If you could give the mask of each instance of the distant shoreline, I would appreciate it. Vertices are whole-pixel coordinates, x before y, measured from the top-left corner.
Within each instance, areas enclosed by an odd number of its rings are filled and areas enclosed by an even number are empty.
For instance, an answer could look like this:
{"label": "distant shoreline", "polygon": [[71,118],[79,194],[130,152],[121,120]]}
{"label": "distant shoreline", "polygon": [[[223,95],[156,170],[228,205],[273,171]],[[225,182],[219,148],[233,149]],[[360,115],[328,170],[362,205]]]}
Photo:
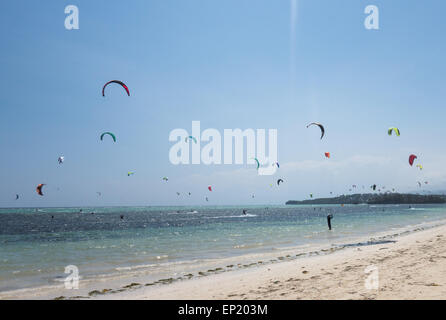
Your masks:
{"label": "distant shoreline", "polygon": [[441,204],[446,203],[446,195],[430,195],[408,194],[393,193],[375,194],[367,193],[369,194],[361,194],[345,195],[329,198],[322,198],[298,201],[299,200],[290,200],[285,203],[287,205],[316,204],[318,205],[327,204],[367,204]]}

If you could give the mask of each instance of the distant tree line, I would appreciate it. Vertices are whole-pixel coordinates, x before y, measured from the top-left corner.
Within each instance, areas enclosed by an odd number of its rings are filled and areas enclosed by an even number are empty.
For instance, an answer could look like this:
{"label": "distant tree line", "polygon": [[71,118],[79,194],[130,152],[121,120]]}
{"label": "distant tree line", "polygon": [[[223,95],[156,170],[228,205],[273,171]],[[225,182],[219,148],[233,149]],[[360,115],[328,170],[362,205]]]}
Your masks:
{"label": "distant tree line", "polygon": [[446,203],[446,196],[442,195],[430,195],[408,194],[393,193],[373,194],[360,194],[346,195],[330,198],[323,198],[299,201],[295,200],[290,200],[286,202],[287,205],[308,204],[433,204]]}

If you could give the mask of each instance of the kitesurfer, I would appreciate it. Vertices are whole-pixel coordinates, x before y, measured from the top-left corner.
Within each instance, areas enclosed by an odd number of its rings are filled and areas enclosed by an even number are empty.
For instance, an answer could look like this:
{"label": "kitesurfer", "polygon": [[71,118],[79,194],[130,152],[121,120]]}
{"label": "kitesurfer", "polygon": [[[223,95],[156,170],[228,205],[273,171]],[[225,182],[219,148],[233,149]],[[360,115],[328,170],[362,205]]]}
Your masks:
{"label": "kitesurfer", "polygon": [[327,221],[329,230],[331,230],[331,220],[333,217],[332,213],[331,215],[330,213],[327,217]]}

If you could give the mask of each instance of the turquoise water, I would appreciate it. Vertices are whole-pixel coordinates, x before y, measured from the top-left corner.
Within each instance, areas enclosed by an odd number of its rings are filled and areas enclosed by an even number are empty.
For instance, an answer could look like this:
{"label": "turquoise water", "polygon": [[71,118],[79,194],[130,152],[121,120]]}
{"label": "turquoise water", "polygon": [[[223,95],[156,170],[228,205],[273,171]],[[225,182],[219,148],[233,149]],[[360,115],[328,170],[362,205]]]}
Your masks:
{"label": "turquoise water", "polygon": [[[405,205],[367,206],[369,205],[341,206],[325,206],[185,207],[113,207],[91,208],[28,208],[0,209],[0,291],[26,288],[58,283],[65,278],[64,269],[66,265],[75,265],[79,268],[82,279],[90,279],[112,275],[117,276],[140,272],[151,275],[153,279],[190,272],[202,267],[215,266],[231,261],[242,261],[248,256],[259,257],[282,249],[309,250],[315,246],[343,244],[379,233],[391,233],[397,230],[425,223],[439,222],[446,217],[446,205]],[[332,231],[328,231],[326,217],[329,213],[333,215]],[[247,214],[243,216],[242,209],[247,209]]]}

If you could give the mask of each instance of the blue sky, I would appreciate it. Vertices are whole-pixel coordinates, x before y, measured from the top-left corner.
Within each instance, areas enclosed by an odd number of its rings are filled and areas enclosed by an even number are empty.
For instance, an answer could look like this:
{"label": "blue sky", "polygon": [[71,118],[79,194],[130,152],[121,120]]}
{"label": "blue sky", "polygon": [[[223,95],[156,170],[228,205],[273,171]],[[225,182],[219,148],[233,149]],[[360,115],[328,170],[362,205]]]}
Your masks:
{"label": "blue sky", "polygon": [[[114,1],[17,1],[0,2],[1,65],[0,130],[1,166],[0,206],[159,205],[284,203],[287,199],[305,199],[310,192],[317,196],[346,193],[352,184],[369,186],[374,183],[402,191],[419,191],[416,181],[430,181],[424,190],[446,190],[444,123],[446,116],[444,94],[446,69],[444,32],[446,25],[443,14],[446,8],[444,1],[406,1],[350,0],[326,1],[318,0],[278,1],[228,0],[224,1],[172,0],[118,2]],[[278,157],[282,168],[272,177],[258,177],[254,166],[244,165],[172,165],[169,161],[169,132],[176,128],[191,129],[192,120],[200,120],[202,129],[278,129]],[[380,9],[380,30],[364,29],[364,8],[372,3]],[[70,4],[78,6],[80,30],[66,30],[64,8]],[[130,87],[131,97],[118,87],[109,87],[105,99],[101,94],[102,84],[113,79],[122,80]],[[305,125],[314,121],[324,123],[327,133],[321,142],[317,128],[306,129]],[[424,168],[421,172],[407,164],[410,153],[417,154]],[[118,143],[98,140],[103,131],[115,132]],[[388,137],[386,131],[389,126],[400,127],[401,137]],[[43,198],[36,194],[35,185],[46,182]],[[269,188],[279,177],[286,181],[279,187]],[[67,159],[61,167],[57,164],[59,154]],[[296,20],[291,22],[291,9],[296,8]],[[332,159],[323,159],[325,151],[331,152]],[[209,184],[215,188],[213,192],[206,191]],[[135,175],[127,177],[127,171],[135,171]],[[167,185],[160,179],[169,176]],[[22,197],[14,201],[16,192]]]}

